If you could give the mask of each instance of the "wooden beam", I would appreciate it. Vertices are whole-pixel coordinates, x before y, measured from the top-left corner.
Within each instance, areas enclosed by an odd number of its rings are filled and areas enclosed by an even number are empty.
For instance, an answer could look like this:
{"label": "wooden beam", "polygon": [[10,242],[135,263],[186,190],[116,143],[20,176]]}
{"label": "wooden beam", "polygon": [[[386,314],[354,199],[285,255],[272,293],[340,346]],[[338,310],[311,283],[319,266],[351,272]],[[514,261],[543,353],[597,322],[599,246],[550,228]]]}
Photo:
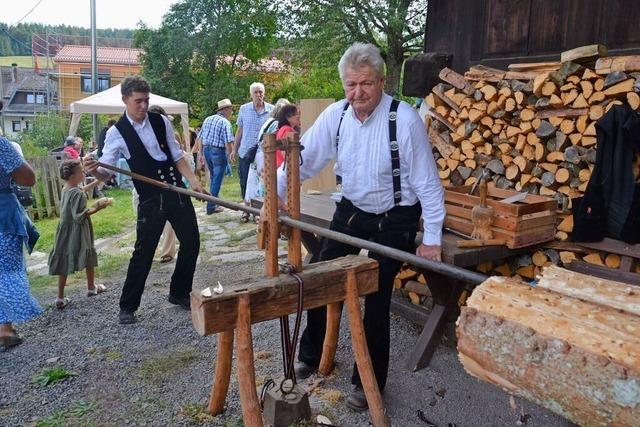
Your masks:
{"label": "wooden beam", "polygon": [[[251,311],[253,323],[274,319],[295,312],[297,308],[298,282],[291,275],[281,275],[274,278],[262,277],[256,278],[252,284],[244,280],[223,284],[224,292],[218,296],[211,291],[211,297],[202,296],[201,292],[195,290],[191,294],[192,319],[196,331],[203,336],[235,328],[237,314],[237,301],[240,295],[247,293],[251,295]],[[345,285],[347,273],[352,270],[356,273],[359,295],[365,295],[378,291],[378,265],[376,261],[364,256],[348,256],[334,260],[308,265],[301,274],[305,287],[304,310],[323,306],[334,302],[343,301],[346,296]],[[263,303],[269,300],[269,304]]]}
{"label": "wooden beam", "polygon": [[391,427],[391,422],[384,410],[384,406],[373,368],[368,349],[364,328],[360,307],[358,284],[358,280],[353,270],[348,272],[346,280],[346,295],[345,302],[349,319],[352,342],[352,349],[359,375],[369,408],[369,411],[374,427]]}
{"label": "wooden beam", "polygon": [[234,329],[222,332],[218,336],[218,341],[216,359],[215,375],[208,406],[208,412],[215,416],[223,412],[226,397],[229,387],[232,363],[232,358],[234,335]]}
{"label": "wooden beam", "polygon": [[620,271],[621,270],[615,270],[608,267],[575,260],[565,267],[569,270],[600,278],[607,279],[623,283],[640,286],[640,274]]}
{"label": "wooden beam", "polygon": [[261,427],[263,424],[260,405],[256,390],[255,376],[254,357],[251,328],[252,324],[250,294],[244,293],[237,300],[237,320],[236,327],[237,331],[236,348],[236,352],[238,363],[238,382],[244,425],[254,427]]}
{"label": "wooden beam", "polygon": [[606,304],[596,304],[537,287],[533,287],[515,279],[492,277],[476,288],[464,307],[457,326],[458,350],[465,368],[470,374],[501,387],[509,392],[557,412],[578,425],[608,425],[635,426],[640,416],[640,397],[636,392],[631,399],[620,399],[620,387],[636,390],[640,375],[640,318]]}
{"label": "wooden beam", "polygon": [[640,317],[640,293],[636,287],[623,284],[617,281],[591,276],[555,266],[550,266],[545,269],[542,277],[538,280],[537,287],[551,291],[574,298],[600,305],[606,305]]}
{"label": "wooden beam", "polygon": [[327,304],[327,315],[326,328],[321,359],[318,370],[321,374],[326,376],[330,374],[334,367],[335,356],[339,335],[339,330],[342,307],[341,303],[335,303]]}

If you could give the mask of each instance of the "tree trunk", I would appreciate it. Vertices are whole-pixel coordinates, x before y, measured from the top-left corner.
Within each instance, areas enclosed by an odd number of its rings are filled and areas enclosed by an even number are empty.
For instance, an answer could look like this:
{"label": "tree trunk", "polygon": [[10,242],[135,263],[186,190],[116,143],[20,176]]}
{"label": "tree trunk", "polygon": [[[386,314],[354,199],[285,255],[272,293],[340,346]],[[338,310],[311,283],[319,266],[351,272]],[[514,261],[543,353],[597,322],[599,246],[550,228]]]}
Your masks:
{"label": "tree trunk", "polygon": [[[399,88],[403,63],[403,59],[398,60],[396,56],[391,52],[389,52],[385,61],[386,67],[386,76],[385,87],[384,89],[386,93],[392,96],[396,96],[399,92]],[[399,57],[402,58],[402,55]]]}

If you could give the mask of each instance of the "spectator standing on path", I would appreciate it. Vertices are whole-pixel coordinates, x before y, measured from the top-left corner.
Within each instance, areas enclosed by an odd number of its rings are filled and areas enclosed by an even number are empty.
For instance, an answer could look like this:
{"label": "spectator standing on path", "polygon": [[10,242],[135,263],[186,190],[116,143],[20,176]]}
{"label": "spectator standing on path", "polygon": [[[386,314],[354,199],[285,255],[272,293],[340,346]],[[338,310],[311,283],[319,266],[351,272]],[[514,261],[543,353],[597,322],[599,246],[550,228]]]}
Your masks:
{"label": "spectator standing on path", "polygon": [[[198,226],[194,209],[189,197],[134,180],[134,184],[139,196],[139,205],[137,211],[136,241],[121,295],[119,321],[124,324],[136,323],[135,312],[139,307],[145,284],[161,234],[166,222],[170,222],[180,243],[176,265],[171,280],[168,301],[190,310],[190,295],[200,245]],[[107,133],[101,162],[115,166],[120,155],[124,156],[132,172],[184,188],[183,177],[187,179],[193,191],[204,192],[202,186],[193,173],[179,145],[175,140],[173,127],[166,117],[155,113],[148,113],[150,86],[140,75],[125,77],[121,84],[122,99],[127,109],[118,121]],[[103,181],[109,179],[113,172],[99,167],[95,160],[88,155],[85,159],[85,169]]]}
{"label": "spectator standing on path", "polygon": [[[254,161],[251,165],[249,170],[244,201],[249,204],[252,199],[264,196],[264,187],[261,176],[264,163],[264,156],[261,145],[265,134],[275,134],[278,129],[278,122],[276,118],[281,108],[291,103],[285,98],[278,99],[270,113],[270,117],[262,126],[259,132],[258,141],[258,149]],[[281,164],[277,163],[278,167]]]}
{"label": "spectator standing on path", "polygon": [[[224,99],[218,102],[218,108],[216,113],[206,118],[203,123],[196,144],[199,145],[204,153],[204,157],[210,172],[210,190],[211,195],[218,197],[227,166],[228,162],[228,155],[230,155],[233,149],[234,137],[230,121],[233,110],[232,102],[228,99]],[[208,200],[206,211],[207,215],[222,212],[223,208]]]}
{"label": "spectator standing on path", "polygon": [[[247,180],[250,166],[254,161],[258,146],[258,135],[262,125],[269,119],[269,114],[273,107],[273,105],[264,102],[265,88],[263,84],[257,82],[250,85],[250,93],[252,101],[241,106],[238,114],[237,123],[237,128],[233,150],[230,157],[230,161],[234,162],[237,156],[239,159],[238,171],[240,179],[241,195],[244,202],[245,199]],[[241,219],[242,222],[248,222],[249,218],[249,213],[243,212]]]}
{"label": "spectator standing on path", "polygon": [[[21,323],[39,315],[42,311],[36,300],[30,294],[23,249],[25,245],[30,253],[39,236],[37,231],[19,202],[13,188],[16,184],[26,186],[33,186],[36,181],[35,173],[30,166],[18,153],[7,139],[0,136],[0,343],[4,351],[23,342],[12,325],[16,323]],[[0,100],[0,111],[3,104]]]}
{"label": "spectator standing on path", "polygon": [[[441,230],[445,215],[443,192],[424,125],[419,115],[409,104],[395,100],[384,92],[384,62],[377,47],[370,44],[355,43],[343,54],[338,67],[346,99],[336,102],[323,111],[310,129],[302,137],[303,150],[300,177],[302,181],[318,173],[332,160],[336,161],[334,172],[342,177],[343,198],[337,204],[329,229],[405,251],[415,251],[414,243],[421,215],[424,223],[424,237],[416,252],[419,256],[435,261],[441,261]],[[369,256],[379,262],[379,291],[365,297],[364,329],[374,371],[380,391],[385,389],[389,362],[390,334],[390,302],[394,278],[401,267],[401,262],[371,252]],[[326,307],[307,311],[307,327],[302,334],[296,372],[297,379],[306,378],[317,369],[322,353],[326,321]],[[360,249],[334,241],[324,239],[319,260],[327,260],[351,254],[359,254]],[[352,375],[353,389],[346,402],[353,410],[365,410],[367,405],[358,372],[355,366]],[[286,176],[281,167],[278,171],[278,194],[282,197],[286,192]]]}

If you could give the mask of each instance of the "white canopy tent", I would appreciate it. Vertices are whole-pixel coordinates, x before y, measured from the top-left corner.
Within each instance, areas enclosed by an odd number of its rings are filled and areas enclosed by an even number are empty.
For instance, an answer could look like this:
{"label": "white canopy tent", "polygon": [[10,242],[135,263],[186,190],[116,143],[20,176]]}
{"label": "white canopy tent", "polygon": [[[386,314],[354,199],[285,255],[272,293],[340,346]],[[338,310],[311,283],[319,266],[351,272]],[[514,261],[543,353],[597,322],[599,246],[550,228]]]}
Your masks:
{"label": "white canopy tent", "polygon": [[[125,111],[125,106],[123,102],[119,84],[111,88],[75,102],[70,105],[70,111],[72,114],[69,135],[75,135],[77,131],[80,119],[82,114],[121,114]],[[188,139],[189,134],[188,117],[188,104],[183,102],[177,101],[151,93],[150,98],[149,105],[156,105],[161,107],[169,114],[180,114],[183,130],[183,135]]]}

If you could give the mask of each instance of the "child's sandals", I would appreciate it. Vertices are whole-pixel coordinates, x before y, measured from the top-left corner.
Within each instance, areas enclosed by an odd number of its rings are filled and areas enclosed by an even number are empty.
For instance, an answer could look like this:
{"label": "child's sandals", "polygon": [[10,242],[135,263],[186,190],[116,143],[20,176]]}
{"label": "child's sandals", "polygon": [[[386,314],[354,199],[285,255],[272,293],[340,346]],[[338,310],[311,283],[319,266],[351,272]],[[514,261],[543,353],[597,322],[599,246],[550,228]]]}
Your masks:
{"label": "child's sandals", "polygon": [[104,292],[108,289],[102,284],[96,284],[94,288],[92,289],[88,289],[87,292],[87,297],[91,297]]}
{"label": "child's sandals", "polygon": [[55,301],[55,305],[57,309],[61,310],[63,309],[71,302],[69,298],[65,297],[61,298],[56,298]]}

